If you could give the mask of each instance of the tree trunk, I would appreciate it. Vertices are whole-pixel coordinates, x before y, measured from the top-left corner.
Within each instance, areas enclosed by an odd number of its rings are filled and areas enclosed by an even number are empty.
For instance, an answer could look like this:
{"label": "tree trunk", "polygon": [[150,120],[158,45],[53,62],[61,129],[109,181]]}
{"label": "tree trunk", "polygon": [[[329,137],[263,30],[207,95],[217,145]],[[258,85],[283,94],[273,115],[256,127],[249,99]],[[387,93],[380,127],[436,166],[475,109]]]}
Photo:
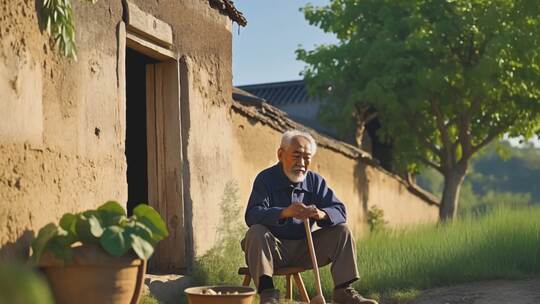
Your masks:
{"label": "tree trunk", "polygon": [[364,104],[365,105],[356,105],[356,110],[353,114],[353,118],[355,119],[356,123],[356,127],[354,131],[353,138],[354,143],[359,147],[362,148],[363,140],[364,134],[365,136],[366,125],[376,117],[376,112],[373,108],[368,105]]}
{"label": "tree trunk", "polygon": [[363,140],[365,129],[365,123],[361,122],[360,123],[358,120],[356,129],[355,131],[354,140],[357,147],[362,148],[363,144]]}
{"label": "tree trunk", "polygon": [[444,176],[444,185],[443,194],[439,211],[439,217],[441,222],[449,220],[454,220],[456,216],[457,212],[459,197],[460,189],[465,177],[466,173],[466,167],[458,167],[450,169]]}

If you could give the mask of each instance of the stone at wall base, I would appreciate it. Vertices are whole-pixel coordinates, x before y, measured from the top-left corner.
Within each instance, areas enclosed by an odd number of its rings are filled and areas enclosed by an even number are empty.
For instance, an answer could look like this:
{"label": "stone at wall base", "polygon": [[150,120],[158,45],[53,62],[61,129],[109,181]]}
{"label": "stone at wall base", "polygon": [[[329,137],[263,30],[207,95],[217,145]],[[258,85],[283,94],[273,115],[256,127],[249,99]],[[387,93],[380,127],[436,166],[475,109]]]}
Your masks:
{"label": "stone at wall base", "polygon": [[184,293],[184,289],[188,287],[191,282],[191,278],[187,276],[174,274],[159,275],[147,274],[145,276],[143,291],[143,294],[150,294],[161,303],[178,303],[180,298]]}

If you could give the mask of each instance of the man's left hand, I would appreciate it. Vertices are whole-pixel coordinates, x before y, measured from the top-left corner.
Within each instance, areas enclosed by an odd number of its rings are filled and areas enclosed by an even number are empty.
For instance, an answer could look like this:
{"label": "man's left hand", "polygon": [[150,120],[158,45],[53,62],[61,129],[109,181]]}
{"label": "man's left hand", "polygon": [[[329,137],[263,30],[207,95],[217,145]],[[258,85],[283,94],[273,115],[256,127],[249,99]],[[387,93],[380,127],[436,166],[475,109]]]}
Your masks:
{"label": "man's left hand", "polygon": [[323,211],[317,208],[313,205],[309,205],[307,206],[306,207],[306,212],[302,218],[311,218],[318,221],[318,220],[322,220],[327,219],[328,215]]}

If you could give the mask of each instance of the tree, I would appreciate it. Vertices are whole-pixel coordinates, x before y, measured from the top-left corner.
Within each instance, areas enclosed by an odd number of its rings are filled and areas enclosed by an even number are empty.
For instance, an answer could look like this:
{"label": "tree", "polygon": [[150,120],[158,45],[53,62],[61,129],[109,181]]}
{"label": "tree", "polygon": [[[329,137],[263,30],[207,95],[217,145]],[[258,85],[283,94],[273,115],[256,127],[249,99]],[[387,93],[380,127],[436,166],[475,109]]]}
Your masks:
{"label": "tree", "polygon": [[444,176],[444,185],[439,214],[441,220],[453,219],[457,211],[459,190],[468,169],[468,163],[472,156],[490,142],[506,133],[515,136],[521,135],[528,138],[540,129],[540,1],[531,0],[334,0],[328,6],[316,7],[309,5],[303,8],[306,20],[328,32],[335,33],[339,41],[336,45],[322,45],[311,51],[297,50],[297,57],[308,64],[303,73],[309,90],[313,93],[327,96],[329,101],[324,107],[324,118],[343,130],[351,127],[362,128],[361,113],[355,112],[368,106],[375,108],[382,126],[377,135],[393,144],[396,152],[396,164],[415,172],[426,166],[434,168]]}

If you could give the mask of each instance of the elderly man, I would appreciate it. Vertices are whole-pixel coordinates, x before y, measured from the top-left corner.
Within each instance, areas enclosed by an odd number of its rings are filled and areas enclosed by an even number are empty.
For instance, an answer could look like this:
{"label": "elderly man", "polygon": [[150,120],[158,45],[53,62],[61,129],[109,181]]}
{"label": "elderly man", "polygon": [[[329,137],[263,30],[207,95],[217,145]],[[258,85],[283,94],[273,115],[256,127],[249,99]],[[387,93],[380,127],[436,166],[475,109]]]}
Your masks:
{"label": "elderly man", "polygon": [[376,301],[363,298],[349,285],[358,279],[354,239],[346,223],[346,210],[344,204],[338,199],[322,177],[308,169],[316,150],[315,140],[307,133],[294,130],[284,133],[277,154],[280,163],[264,170],[256,177],[246,210],[245,219],[249,229],[242,243],[248,267],[260,295],[261,303],[279,303],[279,291],[274,288],[272,277],[276,268],[291,266],[311,268],[311,262],[308,250],[303,220],[309,218],[311,226],[315,221],[322,228],[312,233],[318,264],[322,266],[332,263],[331,270],[334,283],[333,302],[343,304],[376,304]]}

